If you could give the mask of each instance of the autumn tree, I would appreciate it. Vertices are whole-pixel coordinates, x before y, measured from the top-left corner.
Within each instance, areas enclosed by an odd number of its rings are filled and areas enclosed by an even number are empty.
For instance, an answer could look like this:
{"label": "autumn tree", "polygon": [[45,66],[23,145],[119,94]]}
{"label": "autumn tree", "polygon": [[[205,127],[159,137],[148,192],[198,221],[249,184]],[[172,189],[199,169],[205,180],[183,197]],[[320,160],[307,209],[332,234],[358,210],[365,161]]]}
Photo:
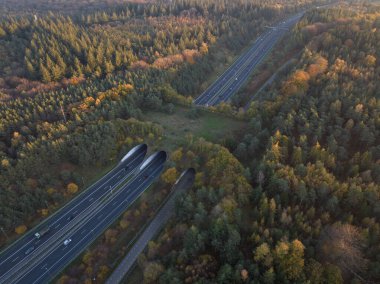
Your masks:
{"label": "autumn tree", "polygon": [[75,194],[78,190],[78,186],[74,183],[69,183],[67,186],[67,192],[70,194]]}
{"label": "autumn tree", "polygon": [[162,177],[161,177],[164,182],[168,184],[174,184],[177,178],[178,174],[176,168],[169,168],[163,173]]}

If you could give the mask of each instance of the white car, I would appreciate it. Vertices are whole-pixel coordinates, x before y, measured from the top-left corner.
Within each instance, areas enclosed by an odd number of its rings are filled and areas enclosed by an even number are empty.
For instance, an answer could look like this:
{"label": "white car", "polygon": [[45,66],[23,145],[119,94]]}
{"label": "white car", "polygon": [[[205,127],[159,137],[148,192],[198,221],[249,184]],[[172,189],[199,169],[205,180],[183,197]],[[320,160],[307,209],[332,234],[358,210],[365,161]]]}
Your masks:
{"label": "white car", "polygon": [[71,241],[70,237],[69,239],[66,239],[63,244],[66,246],[67,245],[71,242]]}

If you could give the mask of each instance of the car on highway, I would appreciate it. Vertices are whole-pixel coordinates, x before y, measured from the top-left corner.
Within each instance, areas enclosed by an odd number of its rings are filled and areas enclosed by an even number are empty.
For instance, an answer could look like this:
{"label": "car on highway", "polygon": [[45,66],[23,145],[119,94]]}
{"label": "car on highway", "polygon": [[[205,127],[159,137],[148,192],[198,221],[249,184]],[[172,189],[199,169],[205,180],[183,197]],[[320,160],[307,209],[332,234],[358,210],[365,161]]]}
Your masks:
{"label": "car on highway", "polygon": [[66,247],[72,240],[69,238],[70,239],[66,239],[63,243]]}
{"label": "car on highway", "polygon": [[38,239],[39,239],[50,232],[50,227],[48,226],[44,228],[38,232],[37,232],[33,235]]}
{"label": "car on highway", "polygon": [[30,247],[25,251],[25,255],[27,255],[33,251],[34,250],[34,246],[31,247]]}

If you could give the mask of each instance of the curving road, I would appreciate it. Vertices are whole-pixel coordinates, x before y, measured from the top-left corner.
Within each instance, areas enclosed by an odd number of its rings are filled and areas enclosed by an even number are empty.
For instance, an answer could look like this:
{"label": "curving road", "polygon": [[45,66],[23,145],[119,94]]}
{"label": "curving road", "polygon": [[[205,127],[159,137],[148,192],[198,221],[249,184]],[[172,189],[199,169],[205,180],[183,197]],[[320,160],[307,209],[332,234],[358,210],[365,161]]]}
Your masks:
{"label": "curving road", "polygon": [[[147,146],[143,144],[136,147],[130,151],[114,169],[57,213],[6,250],[0,255],[0,283],[44,283],[50,280],[78,255],[98,236],[131,204],[135,201],[138,197],[154,180],[161,173],[166,157],[166,152],[159,152],[152,156],[138,169],[147,152]],[[51,231],[46,235],[37,240],[33,235],[37,230],[50,225]],[[139,172],[127,183],[118,188],[137,168]],[[64,246],[63,241],[71,238],[71,242]],[[28,254],[24,253],[31,247],[35,248]]]}
{"label": "curving road", "polygon": [[305,12],[301,12],[274,27],[268,27],[271,29],[264,34],[259,36],[252,46],[231,65],[217,80],[196,99],[194,100],[194,104],[201,106],[216,106],[222,102],[226,102],[242,87],[249,77],[250,75],[272,49],[274,46],[295,23],[302,17]]}

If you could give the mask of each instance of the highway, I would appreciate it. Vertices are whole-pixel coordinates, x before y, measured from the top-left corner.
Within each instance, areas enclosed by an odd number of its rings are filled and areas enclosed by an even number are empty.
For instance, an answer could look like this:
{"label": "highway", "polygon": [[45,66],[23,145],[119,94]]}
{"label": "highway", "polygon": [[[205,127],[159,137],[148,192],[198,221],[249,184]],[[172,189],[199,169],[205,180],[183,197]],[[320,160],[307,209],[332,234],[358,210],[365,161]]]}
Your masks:
{"label": "highway", "polygon": [[[68,203],[68,204],[26,234],[21,238],[6,249],[0,253],[0,277],[20,261],[21,261],[28,256],[24,254],[29,248],[34,247],[36,248],[48,240],[50,236],[55,235],[53,233],[66,225],[72,220],[67,220],[73,218],[89,206],[92,199],[96,199],[103,194],[105,190],[111,187],[115,187],[118,183],[123,181],[128,178],[143,160],[147,152],[147,145],[143,144],[137,146],[130,150],[126,156],[120,161],[118,165],[99,180]],[[38,241],[34,235],[35,233],[46,227],[50,227],[51,229],[47,236],[43,237]]]}
{"label": "highway", "polygon": [[[159,152],[152,156],[139,167],[147,152],[147,146],[143,144],[136,147],[130,151],[114,169],[46,221],[3,252],[0,257],[0,283],[44,283],[51,279],[72,260],[78,255],[118,217],[131,204],[135,201],[138,197],[154,180],[161,173],[166,157],[166,152]],[[38,239],[33,236],[35,232],[48,225],[52,228],[48,234]],[[118,188],[135,170],[139,172],[125,184]],[[35,247],[29,254],[24,254],[30,247]],[[67,245],[62,244],[66,239],[72,239]]]}
{"label": "highway", "polygon": [[121,262],[111,275],[106,282],[106,284],[115,284],[120,283],[125,276],[128,272],[133,266],[138,257],[147,245],[166,223],[174,214],[176,196],[180,193],[188,189],[193,185],[195,178],[195,171],[193,168],[189,168],[182,173],[172,188],[171,192],[166,200],[154,218],[139,237],[131,248],[128,253]]}
{"label": "highway", "polygon": [[270,29],[264,34],[259,36],[252,46],[233,63],[217,80],[196,99],[194,100],[194,104],[201,106],[216,106],[222,102],[226,102],[241,88],[258,65],[263,61],[266,56],[272,49],[275,45],[294,24],[298,22],[301,17],[303,16],[304,12],[302,12],[280,23],[274,27],[267,27]]}

